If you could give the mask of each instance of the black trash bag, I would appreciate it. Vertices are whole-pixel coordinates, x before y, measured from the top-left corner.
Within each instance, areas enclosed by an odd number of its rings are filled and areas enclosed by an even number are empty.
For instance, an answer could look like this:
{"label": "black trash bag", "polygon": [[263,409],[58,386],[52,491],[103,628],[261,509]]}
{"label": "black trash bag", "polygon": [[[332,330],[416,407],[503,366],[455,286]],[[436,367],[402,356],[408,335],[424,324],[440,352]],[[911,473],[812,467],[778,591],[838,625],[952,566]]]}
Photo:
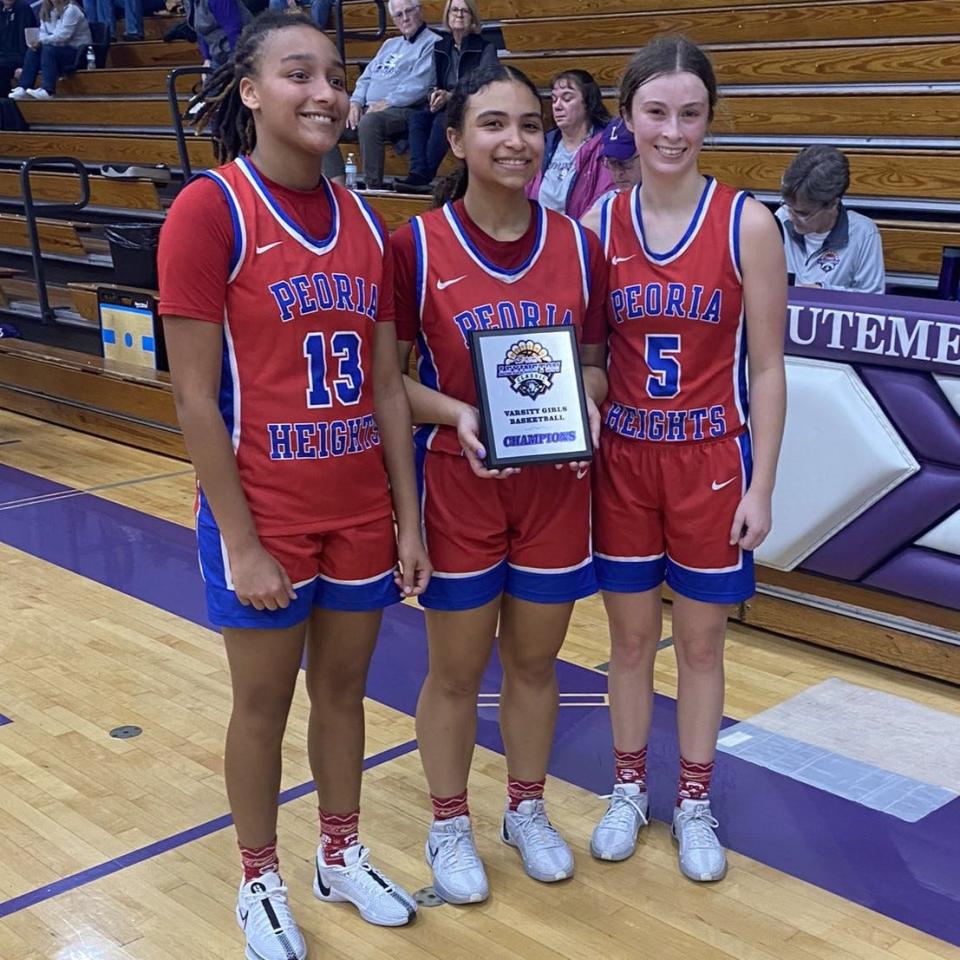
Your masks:
{"label": "black trash bag", "polygon": [[29,125],[23,117],[15,101],[3,98],[0,102],[0,130],[7,131],[25,131],[29,130]]}
{"label": "black trash bag", "polygon": [[193,43],[197,43],[197,34],[193,27],[187,22],[183,21],[170,29],[163,35],[163,42],[173,42],[183,40]]}
{"label": "black trash bag", "polygon": [[154,290],[158,287],[157,250],[161,223],[130,223],[107,226],[105,233],[109,244],[114,267],[114,281],[120,285]]}

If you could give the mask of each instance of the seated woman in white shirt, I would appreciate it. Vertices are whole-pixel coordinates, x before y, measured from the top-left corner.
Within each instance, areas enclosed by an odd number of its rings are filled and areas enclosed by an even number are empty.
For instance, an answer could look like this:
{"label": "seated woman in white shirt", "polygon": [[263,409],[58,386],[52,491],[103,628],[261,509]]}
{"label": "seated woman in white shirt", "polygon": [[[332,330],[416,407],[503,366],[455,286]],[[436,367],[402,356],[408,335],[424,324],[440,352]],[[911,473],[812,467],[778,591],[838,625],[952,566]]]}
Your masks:
{"label": "seated woman in white shirt", "polygon": [[782,179],[781,192],[783,203],[776,214],[782,224],[788,272],[796,285],[881,294],[885,292],[885,272],[881,239],[876,225],[867,217],[844,207],[842,198],[850,184],[848,159],[837,148],[824,144],[813,144],[803,149],[789,166]]}
{"label": "seated woman in white shirt", "polygon": [[[28,96],[38,99],[47,99],[54,94],[59,77],[75,68],[81,50],[92,43],[91,32],[82,8],[73,0],[43,0],[40,12],[39,38],[37,42],[28,47],[19,79],[19,85],[10,94],[11,99],[22,99]],[[33,89],[39,73],[41,80],[41,87]]]}

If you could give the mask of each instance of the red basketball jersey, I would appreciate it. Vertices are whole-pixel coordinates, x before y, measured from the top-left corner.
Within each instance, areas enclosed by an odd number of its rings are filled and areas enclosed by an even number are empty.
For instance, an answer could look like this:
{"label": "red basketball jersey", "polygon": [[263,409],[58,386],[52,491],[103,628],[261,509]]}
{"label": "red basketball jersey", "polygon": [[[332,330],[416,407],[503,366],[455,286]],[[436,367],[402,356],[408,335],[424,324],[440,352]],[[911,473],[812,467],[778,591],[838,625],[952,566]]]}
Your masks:
{"label": "red basketball jersey", "polygon": [[[527,260],[514,269],[502,269],[488,260],[472,242],[452,204],[417,217],[411,221],[416,251],[416,281],[420,323],[418,342],[420,380],[425,385],[470,404],[478,403],[469,349],[472,330],[560,325],[574,325],[579,342],[590,294],[588,241],[582,227],[572,219],[536,204],[532,206],[536,218],[535,241]],[[434,451],[461,454],[455,427],[426,425],[417,429],[417,442]]]}
{"label": "red basketball jersey", "polygon": [[694,216],[682,238],[670,252],[657,253],[650,250],[644,235],[639,187],[616,196],[604,206],[600,233],[609,266],[609,394],[603,411],[605,427],[632,439],[660,442],[685,442],[715,439],[740,430],[747,422],[746,338],[739,245],[740,218],[746,195],[708,178]]}
{"label": "red basketball jersey", "polygon": [[386,242],[374,217],[356,194],[322,180],[332,210],[332,226],[326,238],[312,238],[282,210],[252,164],[243,158],[206,174],[223,189],[233,222],[234,246],[226,299],[220,408],[233,444],[243,488],[260,534],[281,535],[354,526],[388,515],[391,507],[373,405],[373,341]]}

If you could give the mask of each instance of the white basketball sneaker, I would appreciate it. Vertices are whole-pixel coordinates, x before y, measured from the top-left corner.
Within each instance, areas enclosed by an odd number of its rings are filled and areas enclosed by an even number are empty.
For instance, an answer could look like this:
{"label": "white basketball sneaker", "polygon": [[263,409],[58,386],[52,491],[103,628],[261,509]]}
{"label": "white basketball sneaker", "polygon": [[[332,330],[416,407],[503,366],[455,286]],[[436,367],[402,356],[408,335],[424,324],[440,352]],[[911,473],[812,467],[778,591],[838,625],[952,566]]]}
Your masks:
{"label": "white basketball sneaker", "polygon": [[239,891],[236,913],[237,920],[246,937],[245,957],[249,960],[305,960],[307,953],[306,945],[290,910],[287,889],[276,872],[270,871],[242,884]]}
{"label": "white basketball sneaker", "polygon": [[313,889],[317,899],[328,902],[350,902],[357,907],[363,919],[374,924],[388,926],[403,926],[413,919],[417,910],[416,902],[408,892],[388,879],[369,862],[369,849],[358,843],[343,851],[344,865],[326,865],[321,852],[318,848]]}
{"label": "white basketball sneaker", "polygon": [[426,862],[432,869],[434,890],[439,897],[448,903],[459,904],[477,903],[486,900],[489,895],[489,886],[483,865],[476,848],[469,816],[464,815],[444,820],[434,820],[429,832],[425,847]]}
{"label": "white basketball sneaker", "polygon": [[543,798],[522,801],[516,811],[511,811],[508,806],[504,815],[500,837],[507,844],[517,848],[521,856],[525,872],[532,878],[542,882],[552,882],[562,880],[572,876],[574,871],[574,859],[570,847],[550,822],[546,814]]}
{"label": "white basketball sneaker", "polygon": [[647,793],[640,790],[638,783],[617,783],[608,797],[609,803],[606,811],[593,831],[590,848],[593,856],[601,860],[620,861],[629,857],[635,852],[639,830],[649,822],[649,799]]}
{"label": "white basketball sneaker", "polygon": [[724,878],[727,868],[725,852],[715,833],[718,823],[711,813],[709,800],[684,799],[673,813],[672,835],[678,843],[679,864],[682,874],[695,881],[716,881]]}

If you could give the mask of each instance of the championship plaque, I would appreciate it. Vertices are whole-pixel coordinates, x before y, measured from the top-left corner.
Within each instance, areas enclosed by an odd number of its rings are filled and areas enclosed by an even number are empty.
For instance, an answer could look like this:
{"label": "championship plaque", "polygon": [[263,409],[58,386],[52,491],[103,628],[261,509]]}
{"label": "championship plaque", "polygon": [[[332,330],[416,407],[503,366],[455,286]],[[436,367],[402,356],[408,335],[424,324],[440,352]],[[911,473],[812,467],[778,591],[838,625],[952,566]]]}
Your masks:
{"label": "championship plaque", "polygon": [[484,462],[489,469],[586,460],[593,455],[575,331],[570,325],[473,331],[471,349],[483,438],[487,456]]}

